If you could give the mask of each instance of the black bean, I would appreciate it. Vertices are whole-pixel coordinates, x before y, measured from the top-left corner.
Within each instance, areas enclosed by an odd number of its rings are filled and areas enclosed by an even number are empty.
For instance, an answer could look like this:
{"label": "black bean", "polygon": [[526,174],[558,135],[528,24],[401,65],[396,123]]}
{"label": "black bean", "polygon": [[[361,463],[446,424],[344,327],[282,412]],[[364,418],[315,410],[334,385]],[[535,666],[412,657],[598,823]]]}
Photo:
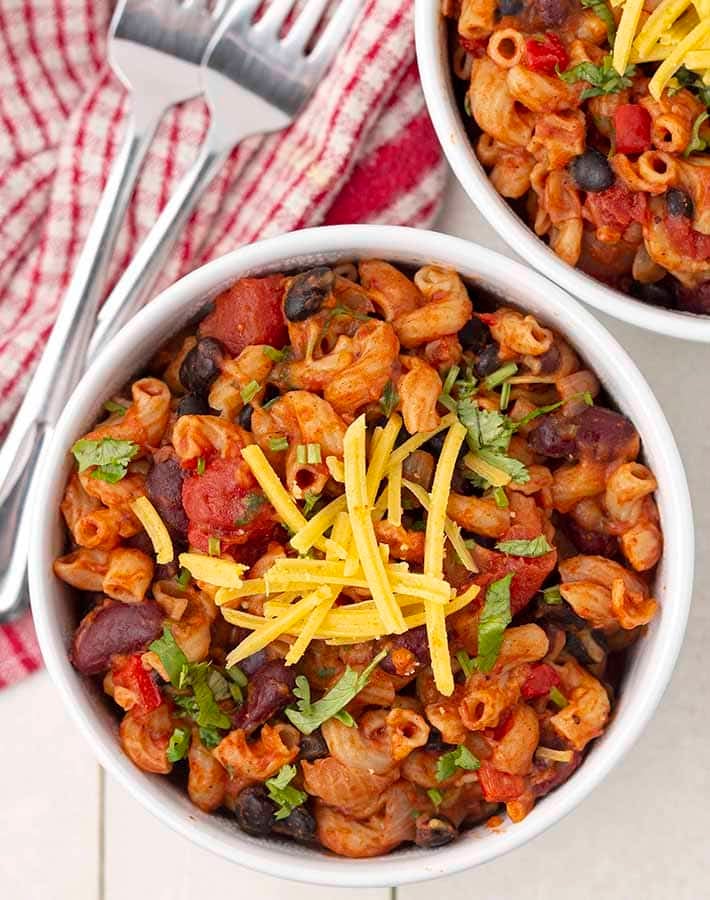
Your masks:
{"label": "black bean", "polygon": [[210,386],[220,373],[225,354],[221,343],[212,337],[206,337],[199,340],[196,346],[190,350],[183,360],[179,372],[179,379],[184,388],[189,392],[200,394],[206,394]]}
{"label": "black bean", "polygon": [[300,747],[299,758],[310,762],[328,756],[329,751],[325,740],[319,730],[309,735],[305,735],[301,738]]}
{"label": "black bean", "polygon": [[275,803],[269,798],[266,789],[261,785],[256,785],[245,788],[238,794],[234,811],[234,815],[239,826],[249,834],[257,836],[265,836],[271,832],[277,807]]}
{"label": "black bean", "polygon": [[693,216],[694,210],[692,199],[685,191],[677,188],[671,188],[666,194],[666,206],[669,215],[673,217],[685,217],[690,218]]}
{"label": "black bean", "polygon": [[318,312],[333,289],[335,278],[333,271],[329,267],[320,266],[297,275],[292,281],[288,289],[284,302],[284,312],[287,319],[293,322],[303,321]]}
{"label": "black bean", "polygon": [[630,291],[631,295],[643,301],[652,305],[668,308],[675,308],[677,304],[677,296],[674,283],[672,277],[668,276],[657,282],[647,284],[634,281],[631,286]]}
{"label": "black bean", "polygon": [[213,412],[204,396],[199,394],[189,393],[182,398],[177,408],[177,417],[188,415],[209,415]]}
{"label": "black bean", "polygon": [[491,343],[492,339],[489,327],[480,319],[474,315],[458,333],[458,338],[464,350],[470,350],[476,353],[480,353],[487,344]]}
{"label": "black bean", "polygon": [[510,16],[518,14],[523,10],[524,6],[523,0],[498,0],[497,6],[500,16]]}
{"label": "black bean", "polygon": [[575,182],[580,189],[590,192],[600,192],[612,186],[615,180],[613,172],[606,157],[597,150],[590,148],[583,153],[575,157],[569,164],[570,171]]}
{"label": "black bean", "polygon": [[416,824],[416,831],[415,842],[418,847],[433,848],[442,846],[451,842],[458,836],[458,831],[450,821],[440,816],[434,816],[424,821],[418,820]]}
{"label": "black bean", "polygon": [[300,806],[293,810],[287,818],[273,821],[272,831],[279,834],[287,836],[299,842],[308,843],[314,841],[316,830],[316,823],[313,815],[306,807]]}
{"label": "black bean", "polygon": [[499,347],[494,343],[485,347],[478,356],[474,366],[474,370],[477,377],[482,378],[489,375],[498,369],[501,365],[498,353]]}
{"label": "black bean", "polygon": [[239,413],[238,420],[238,424],[243,428],[249,431],[251,430],[253,407],[251,404],[246,404]]}
{"label": "black bean", "polygon": [[585,646],[578,636],[573,632],[566,632],[566,639],[564,647],[565,651],[575,658],[581,665],[586,666],[592,665],[594,661],[588,652]]}
{"label": "black bean", "polygon": [[265,650],[260,650],[244,659],[239,663],[239,667],[249,678],[253,675],[268,662],[268,657]]}
{"label": "black bean", "polygon": [[431,438],[423,445],[423,449],[437,457],[441,454],[446,433],[447,432],[440,432]]}
{"label": "black bean", "polygon": [[182,497],[182,485],[186,474],[176,456],[167,456],[166,458],[155,461],[146,478],[146,491],[149,499],[158,512],[173,537],[183,540],[187,538],[188,519],[183,506]]}

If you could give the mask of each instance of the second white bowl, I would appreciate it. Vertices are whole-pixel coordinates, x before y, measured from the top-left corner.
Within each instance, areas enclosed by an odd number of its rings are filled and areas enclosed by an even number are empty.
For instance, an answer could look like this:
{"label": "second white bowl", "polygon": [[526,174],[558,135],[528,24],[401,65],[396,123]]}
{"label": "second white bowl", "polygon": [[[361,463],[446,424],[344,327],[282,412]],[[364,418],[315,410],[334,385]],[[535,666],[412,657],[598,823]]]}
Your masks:
{"label": "second white bowl", "polygon": [[462,187],[486,219],[515,252],[577,298],[618,319],[648,330],[674,337],[701,342],[710,342],[710,317],[655,307],[609,287],[561,260],[510,207],[493,186],[477,158],[465,128],[453,89],[446,23],[441,13],[442,0],[416,0],[415,17],[417,58],[427,107],[446,157]]}

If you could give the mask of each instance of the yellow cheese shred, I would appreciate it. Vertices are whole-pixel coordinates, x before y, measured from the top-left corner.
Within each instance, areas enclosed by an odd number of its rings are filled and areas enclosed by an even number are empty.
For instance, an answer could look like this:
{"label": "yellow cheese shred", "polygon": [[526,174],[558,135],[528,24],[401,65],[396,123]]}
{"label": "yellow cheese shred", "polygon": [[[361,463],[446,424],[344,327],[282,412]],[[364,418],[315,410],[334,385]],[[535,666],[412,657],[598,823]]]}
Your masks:
{"label": "yellow cheese shred", "polygon": [[632,46],[644,4],[644,0],[626,0],[617,30],[613,52],[613,65],[617,72],[623,75],[629,63]]}
{"label": "yellow cheese shred", "polygon": [[322,591],[327,594],[310,614],[301,629],[297,639],[291,647],[285,658],[286,665],[293,665],[300,660],[332,607],[336,598],[336,593],[328,588],[323,588]]}
{"label": "yellow cheese shred", "polygon": [[471,470],[486,480],[495,487],[501,487],[509,484],[511,480],[511,476],[503,470],[487,462],[473,452],[468,452],[464,458],[464,464]]}
{"label": "yellow cheese shred", "polygon": [[305,554],[325,533],[333,524],[338,514],[346,510],[346,499],[344,495],[335,499],[307,521],[306,525],[297,531],[290,541],[291,546],[300,553]]}
{"label": "yellow cheese shred", "polygon": [[391,416],[376,443],[373,442],[372,454],[366,475],[367,497],[368,505],[372,506],[375,502],[376,497],[397,437],[401,429],[402,421],[401,417],[396,414]]}
{"label": "yellow cheese shred", "polygon": [[455,414],[451,413],[442,418],[439,426],[431,431],[418,433],[409,438],[393,451],[390,457],[386,472],[387,475],[395,466],[401,464],[412,453],[419,448],[434,436],[450,427],[457,419]]}
{"label": "yellow cheese shred", "polygon": [[710,35],[710,17],[701,22],[678,44],[673,52],[663,61],[654,74],[648,86],[649,93],[658,101],[666,85],[675,72],[683,63],[684,59],[688,52],[694,50],[704,43]]}
{"label": "yellow cheese shred", "polygon": [[179,554],[179,562],[181,566],[187,569],[195,579],[220,588],[231,589],[240,589],[243,584],[241,575],[246,571],[247,567],[229,560],[191,552]]}
{"label": "yellow cheese shred", "polygon": [[346,498],[355,543],[370,592],[377,605],[384,625],[389,633],[401,633],[407,629],[400,609],[396,602],[378,549],[369,507],[365,465],[365,443],[366,431],[365,416],[361,415],[348,427],[344,439],[344,458]]}
{"label": "yellow cheese shred", "polygon": [[387,484],[387,521],[394,526],[401,526],[402,522],[402,500],[401,496],[402,488],[402,464],[400,463],[393,468],[390,472]]}
{"label": "yellow cheese shred", "polygon": [[[443,578],[444,527],[451,481],[459,450],[466,435],[466,429],[458,420],[450,428],[445,439],[435,472],[431,493],[431,504],[427,520],[425,539],[424,573],[435,578]],[[454,683],[448,644],[445,613],[442,605],[427,599],[425,605],[426,626],[434,679],[437,688],[445,697],[453,694]]]}
{"label": "yellow cheese shred", "polygon": [[331,478],[338,483],[344,483],[344,469],[342,460],[335,456],[330,455],[326,457],[325,462],[330,474]]}
{"label": "yellow cheese shred", "polygon": [[662,36],[664,31],[690,6],[690,0],[662,0],[646,21],[635,39],[633,46],[640,59],[645,59],[651,52]]}
{"label": "yellow cheese shred", "polygon": [[282,635],[289,633],[289,629],[298,624],[332,594],[328,588],[322,587],[305,596],[295,604],[291,605],[278,617],[267,621],[246,638],[233,650],[229,654],[226,661],[227,667],[231,667],[242,660],[264,648]]}
{"label": "yellow cheese shred", "polygon": [[307,521],[281,482],[278,476],[271,466],[260,447],[256,445],[248,445],[242,449],[241,454],[260,486],[271,503],[282,521],[290,530],[297,533],[307,525]]}
{"label": "yellow cheese shred", "polygon": [[159,514],[149,499],[145,496],[140,496],[131,503],[132,511],[142,524],[150,539],[156,554],[156,559],[159,564],[166,564],[172,562],[174,555],[173,543],[169,533]]}
{"label": "yellow cheese shred", "polygon": [[[478,569],[461,535],[461,528],[447,516],[445,520],[444,530],[446,535],[455,551],[465,568],[469,571],[476,573]],[[403,484],[414,496],[425,510],[428,512],[430,508],[430,498],[428,493],[424,488],[417,484],[405,479]]]}

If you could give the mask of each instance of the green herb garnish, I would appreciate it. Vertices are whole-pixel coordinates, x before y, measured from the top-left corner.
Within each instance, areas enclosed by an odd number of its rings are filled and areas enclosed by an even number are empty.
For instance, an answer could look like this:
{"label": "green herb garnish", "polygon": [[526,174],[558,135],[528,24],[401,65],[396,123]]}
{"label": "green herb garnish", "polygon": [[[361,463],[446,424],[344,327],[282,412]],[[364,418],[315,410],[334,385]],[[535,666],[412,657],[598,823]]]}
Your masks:
{"label": "green herb garnish", "polygon": [[221,553],[221,544],[220,539],[212,536],[208,540],[208,554],[211,556],[218,557]]}
{"label": "green herb garnish", "polygon": [[181,673],[189,667],[188,659],[175,640],[169,627],[163,626],[163,636],[150,643],[149,649],[157,654],[173,686],[180,687]]}
{"label": "green herb garnish", "polygon": [[279,350],[271,346],[262,346],[262,351],[265,356],[275,363],[282,362],[286,357],[288,352],[287,349]]}
{"label": "green herb garnish", "polygon": [[292,765],[284,765],[275,776],[264,782],[270,798],[279,807],[274,816],[275,820],[281,820],[286,818],[292,813],[294,809],[302,805],[307,800],[307,794],[290,785],[297,772],[296,767]]}
{"label": "green herb garnish", "polygon": [[[459,419],[467,429],[467,442],[472,451],[483,460],[507,473],[515,483],[526,483],[530,477],[527,469],[523,463],[507,455],[511,438],[516,429],[516,424],[507,416],[499,412],[479,408],[473,400],[466,399],[458,401],[457,412]],[[472,471],[467,471],[465,476],[476,484],[485,488],[489,486],[487,481]]]}
{"label": "green herb garnish", "polygon": [[[388,652],[383,649],[360,674],[348,666],[338,682],[319,700],[311,703],[310,686],[308,680],[302,675],[297,677],[294,692],[299,701],[296,708],[292,707],[287,708],[285,713],[290,722],[305,735],[311,734],[326,721],[337,716],[367,684],[373,672]],[[352,718],[344,724],[352,724]]]}
{"label": "green herb garnish", "polygon": [[615,20],[611,11],[604,0],[581,0],[581,5],[587,8],[591,8],[598,17],[605,23],[607,30],[608,41],[611,49],[613,47],[616,35],[616,25]]}
{"label": "green herb garnish", "polygon": [[251,490],[244,498],[244,507],[242,515],[238,516],[233,523],[237,526],[242,526],[252,522],[259,511],[266,502],[266,498],[261,494]]}
{"label": "green herb garnish", "polygon": [[192,579],[191,574],[187,568],[181,567],[178,574],[176,580],[179,585],[184,588],[188,586]]}
{"label": "green herb garnish", "polygon": [[560,585],[555,585],[541,590],[543,602],[549,605],[559,605],[563,603],[563,599],[560,590]]}
{"label": "green herb garnish", "polygon": [[77,462],[80,473],[91,467],[95,467],[91,474],[92,478],[105,481],[112,484],[118,482],[126,475],[129,462],[141,451],[139,445],[130,441],[116,440],[109,438],[103,438],[97,441],[82,439],[76,442],[72,448],[72,452]]}
{"label": "green herb garnish", "polygon": [[512,619],[510,601],[510,587],[514,573],[510,573],[502,578],[490,584],[487,589],[485,603],[478,626],[478,654],[476,658],[476,667],[481,672],[487,672],[492,669],[498,657],[502,643],[505,630]]}
{"label": "green herb garnish", "polygon": [[252,380],[242,388],[240,392],[241,397],[244,404],[248,404],[254,398],[261,388],[259,384],[254,380]]}
{"label": "green herb garnish", "polygon": [[198,476],[202,476],[205,472],[206,466],[206,462],[204,457],[199,457],[197,461],[196,467],[196,471]]}
{"label": "green herb garnish", "polygon": [[708,142],[700,137],[700,129],[703,124],[710,116],[710,112],[706,111],[698,115],[694,121],[692,128],[690,140],[684,152],[684,156],[688,157],[691,153],[705,151],[708,147]]}
{"label": "green herb garnish", "polygon": [[502,386],[500,395],[499,408],[501,411],[505,411],[508,407],[510,400],[512,387],[510,382],[506,381]]}
{"label": "green herb garnish", "polygon": [[554,550],[549,544],[545,536],[541,534],[535,538],[530,540],[510,540],[496,543],[496,549],[509,555],[522,557],[533,558],[542,556]]}
{"label": "green herb garnish", "polygon": [[279,452],[287,450],[289,445],[286,436],[280,436],[278,437],[270,437],[268,442],[269,448],[272,452]]}
{"label": "green herb garnish", "polygon": [[389,418],[398,406],[400,399],[393,382],[390,378],[386,383],[381,397],[379,402],[380,408],[385,416]]}
{"label": "green herb garnish", "polygon": [[437,789],[433,788],[426,791],[430,800],[437,810],[443,801],[443,796],[442,792]]}
{"label": "green herb garnish", "polygon": [[614,68],[611,55],[606,55],[600,66],[586,60],[566,71],[557,73],[560,79],[570,84],[582,81],[587,82],[591,85],[580,94],[580,101],[603,95],[618,93],[632,86],[632,78],[635,74],[635,65],[629,65],[622,76]]}
{"label": "green herb garnish", "polygon": [[304,496],[303,513],[304,517],[308,518],[321,498],[321,495],[312,490],[309,489],[305,491]]}
{"label": "green herb garnish", "polygon": [[459,745],[454,749],[439,757],[436,767],[436,777],[437,781],[441,782],[450,778],[455,774],[457,769],[462,769],[470,771],[477,771],[480,767],[480,760],[464,745]]}
{"label": "green herb garnish", "polygon": [[562,692],[556,687],[552,687],[549,692],[549,698],[557,707],[561,709],[565,708],[569,704],[566,698]]}
{"label": "green herb garnish", "polygon": [[442,393],[445,395],[450,395],[452,390],[460,372],[460,368],[458,365],[454,365],[448,370],[442,389]]}
{"label": "green herb garnish", "polygon": [[471,658],[467,651],[462,649],[456,652],[456,658],[466,678],[467,678],[475,671],[476,667],[475,662]]}
{"label": "green herb garnish", "polygon": [[169,762],[173,763],[183,759],[187,756],[190,744],[191,735],[188,730],[180,728],[175,728],[169,740],[166,756]]}
{"label": "green herb garnish", "polygon": [[109,400],[104,403],[104,408],[107,412],[112,413],[117,413],[121,415],[126,415],[127,407],[112,400]]}
{"label": "green herb garnish", "polygon": [[497,507],[501,509],[507,508],[509,506],[509,502],[507,496],[503,487],[498,486],[493,489],[492,495]]}
{"label": "green herb garnish", "polygon": [[484,379],[484,385],[487,389],[492,390],[505,382],[509,378],[516,374],[518,370],[518,365],[512,362],[501,367],[493,372]]}

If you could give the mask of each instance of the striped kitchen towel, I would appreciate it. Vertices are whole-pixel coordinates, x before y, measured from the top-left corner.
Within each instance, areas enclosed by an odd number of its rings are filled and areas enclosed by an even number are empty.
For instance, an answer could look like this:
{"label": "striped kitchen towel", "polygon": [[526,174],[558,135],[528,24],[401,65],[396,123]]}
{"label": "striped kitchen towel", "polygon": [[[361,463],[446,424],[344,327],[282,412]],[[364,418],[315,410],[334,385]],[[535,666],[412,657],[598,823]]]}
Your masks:
{"label": "striped kitchen towel", "polygon": [[[84,238],[113,157],[119,147],[128,104],[125,92],[107,67],[105,38],[112,7],[111,0],[4,0],[0,5],[0,41],[4,62],[0,70],[0,435],[7,429],[47,337]],[[306,110],[288,131],[257,141],[247,141],[235,151],[194,214],[164,272],[159,289],[205,261],[257,239],[323,223],[367,222],[425,226],[434,220],[442,195],[446,170],[425,108],[416,70],[413,33],[413,0],[368,0],[335,63]],[[205,103],[197,99],[172,110],[164,120],[149,155],[119,239],[109,282],[117,279],[189,165],[208,125]],[[40,666],[40,657],[29,616],[15,625],[0,628],[0,687],[16,681]]]}

